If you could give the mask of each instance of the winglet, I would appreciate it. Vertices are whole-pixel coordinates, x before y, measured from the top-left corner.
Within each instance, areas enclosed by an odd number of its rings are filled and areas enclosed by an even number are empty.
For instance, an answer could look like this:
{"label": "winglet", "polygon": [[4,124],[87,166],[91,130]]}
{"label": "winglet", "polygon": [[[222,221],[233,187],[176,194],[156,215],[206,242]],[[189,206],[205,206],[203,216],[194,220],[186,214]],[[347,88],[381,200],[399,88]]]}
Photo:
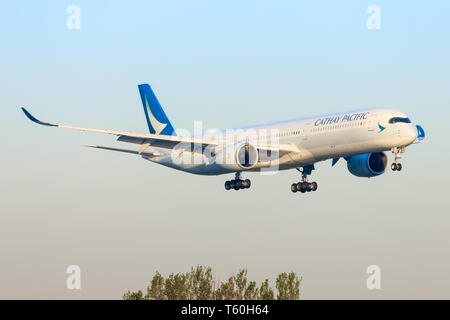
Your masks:
{"label": "winglet", "polygon": [[22,110],[27,117],[27,118],[36,123],[41,124],[39,125],[53,126],[57,127],[57,125],[45,122],[43,122],[39,120],[32,115],[23,107],[21,107]]}

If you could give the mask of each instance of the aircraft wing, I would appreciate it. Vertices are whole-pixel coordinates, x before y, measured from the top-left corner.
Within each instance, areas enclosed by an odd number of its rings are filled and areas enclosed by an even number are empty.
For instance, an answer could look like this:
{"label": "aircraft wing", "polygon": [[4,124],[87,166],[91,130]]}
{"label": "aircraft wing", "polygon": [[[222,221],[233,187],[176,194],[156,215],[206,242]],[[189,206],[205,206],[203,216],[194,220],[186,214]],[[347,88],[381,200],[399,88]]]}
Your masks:
{"label": "aircraft wing", "polygon": [[[21,109],[30,120],[38,124],[46,126],[62,128],[80,131],[108,134],[118,136],[117,140],[119,141],[141,145],[141,149],[136,154],[143,154],[146,149],[150,146],[171,149],[182,143],[186,145],[186,150],[193,145],[201,145],[203,149],[209,146],[222,146],[227,144],[227,140],[220,141],[217,139],[210,139],[203,137],[187,137],[171,135],[160,135],[148,133],[140,133],[116,130],[83,127],[68,125],[46,122],[37,119],[23,107]],[[289,153],[294,153],[298,151],[296,147],[289,145],[265,146],[267,145],[256,145],[255,147],[261,150],[269,150],[278,152],[280,156]],[[115,151],[128,152],[128,150],[121,150],[107,147],[95,146],[89,146],[91,147]],[[135,153],[133,150],[128,153]]]}
{"label": "aircraft wing", "polygon": [[155,147],[172,148],[181,143],[192,144],[199,144],[205,147],[211,145],[217,145],[220,143],[216,140],[209,141],[203,138],[198,138],[177,136],[159,135],[148,133],[139,133],[124,131],[105,129],[91,128],[75,126],[46,122],[39,120],[29,113],[23,106],[21,109],[30,120],[38,124],[46,126],[62,128],[74,130],[114,135],[118,137],[118,141],[140,144],[141,145],[147,144]]}

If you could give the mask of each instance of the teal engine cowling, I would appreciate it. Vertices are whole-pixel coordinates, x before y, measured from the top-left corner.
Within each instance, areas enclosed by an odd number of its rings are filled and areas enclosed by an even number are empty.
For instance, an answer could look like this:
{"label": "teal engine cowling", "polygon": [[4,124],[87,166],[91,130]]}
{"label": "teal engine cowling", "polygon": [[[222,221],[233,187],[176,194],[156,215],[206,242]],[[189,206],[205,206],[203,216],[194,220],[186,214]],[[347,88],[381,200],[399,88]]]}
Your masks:
{"label": "teal engine cowling", "polygon": [[347,158],[346,157],[348,170],[354,175],[360,177],[372,177],[380,175],[384,173],[388,162],[388,156],[383,152],[375,152],[373,153],[369,153],[354,155]]}

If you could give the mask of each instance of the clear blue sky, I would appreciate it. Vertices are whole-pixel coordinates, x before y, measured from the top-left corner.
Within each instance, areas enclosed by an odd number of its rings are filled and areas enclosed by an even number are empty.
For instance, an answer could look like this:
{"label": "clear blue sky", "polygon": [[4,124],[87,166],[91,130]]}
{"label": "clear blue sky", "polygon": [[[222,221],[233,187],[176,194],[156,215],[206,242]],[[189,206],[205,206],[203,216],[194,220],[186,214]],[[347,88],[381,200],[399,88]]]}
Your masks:
{"label": "clear blue sky", "polygon": [[[449,76],[450,72],[450,1],[127,1],[13,1],[0,4],[0,72],[2,136],[0,199],[0,298],[119,298],[126,290],[144,288],[156,269],[163,274],[186,271],[195,264],[211,265],[222,280],[241,267],[249,268],[249,277],[259,281],[292,270],[303,276],[302,293],[303,298],[449,298],[450,222],[446,201],[449,181],[448,121],[450,114]],[[223,128],[372,106],[399,108],[424,127],[428,137],[422,144],[411,146],[403,157],[404,170],[368,180],[351,176],[342,161],[333,169],[329,162],[318,164],[313,177],[319,184],[319,192],[302,196],[290,194],[289,186],[300,177],[294,170],[267,177],[249,173],[253,183],[251,191],[231,193],[223,191],[223,182],[230,177],[200,177],[173,171],[129,155],[84,149],[83,144],[121,145],[114,138],[39,127],[28,121],[18,109],[23,105],[44,120],[98,127],[145,131],[146,127],[136,84],[150,82],[174,127],[192,129],[194,120],[202,120],[207,128]],[[65,289],[65,268],[71,264],[81,265],[83,290],[76,292]],[[382,269],[382,290],[376,292],[365,289],[366,266],[377,263]],[[66,29],[66,8],[73,3],[81,7],[81,30]],[[373,3],[381,8],[381,30],[366,29],[366,8]]]}

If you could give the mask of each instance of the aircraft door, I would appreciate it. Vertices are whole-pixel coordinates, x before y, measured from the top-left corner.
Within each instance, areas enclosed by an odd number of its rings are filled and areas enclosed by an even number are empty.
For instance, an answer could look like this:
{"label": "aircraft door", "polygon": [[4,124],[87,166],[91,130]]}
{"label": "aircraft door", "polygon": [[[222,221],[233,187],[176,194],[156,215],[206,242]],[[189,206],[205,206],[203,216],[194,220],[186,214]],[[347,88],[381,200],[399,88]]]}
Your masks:
{"label": "aircraft door", "polygon": [[377,118],[377,114],[371,113],[370,115],[369,113],[368,124],[368,131],[371,132],[376,131],[377,123],[378,125]]}
{"label": "aircraft door", "polygon": [[311,127],[311,123],[306,123],[301,130],[301,135],[302,141],[307,141],[308,139],[309,134]]}

